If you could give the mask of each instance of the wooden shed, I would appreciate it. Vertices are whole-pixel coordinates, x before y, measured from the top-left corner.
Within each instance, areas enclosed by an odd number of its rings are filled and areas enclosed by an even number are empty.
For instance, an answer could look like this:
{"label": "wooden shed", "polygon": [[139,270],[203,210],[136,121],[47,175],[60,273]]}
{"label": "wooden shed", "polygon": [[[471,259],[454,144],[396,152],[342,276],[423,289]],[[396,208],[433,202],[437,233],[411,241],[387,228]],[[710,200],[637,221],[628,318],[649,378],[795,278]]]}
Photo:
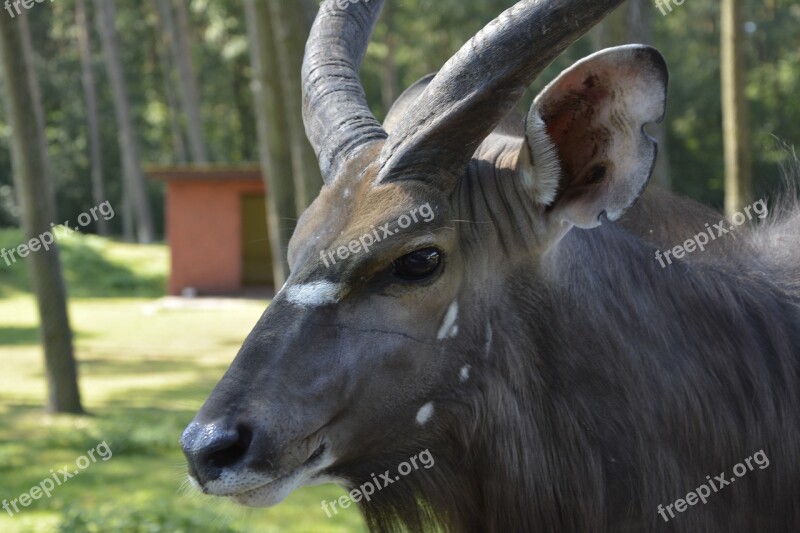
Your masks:
{"label": "wooden shed", "polygon": [[168,290],[170,295],[191,294],[236,294],[250,288],[272,287],[273,283],[265,203],[265,189],[259,166],[234,167],[226,166],[176,166],[172,167],[147,167],[147,173],[152,179],[166,183],[165,205],[166,237],[169,245],[171,266]]}

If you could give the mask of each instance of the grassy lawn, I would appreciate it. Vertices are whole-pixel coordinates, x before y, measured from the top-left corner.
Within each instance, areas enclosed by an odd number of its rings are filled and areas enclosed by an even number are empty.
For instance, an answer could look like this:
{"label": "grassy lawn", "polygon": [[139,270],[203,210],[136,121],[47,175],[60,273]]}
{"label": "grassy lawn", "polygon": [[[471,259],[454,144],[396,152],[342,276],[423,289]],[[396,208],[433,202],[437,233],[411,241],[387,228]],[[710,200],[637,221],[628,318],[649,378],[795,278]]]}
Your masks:
{"label": "grassy lawn", "polygon": [[[165,309],[152,305],[163,290],[167,261],[164,246],[140,247],[109,242],[93,237],[77,237],[66,242],[63,257],[71,295],[77,296],[70,303],[84,403],[92,417],[47,416],[41,409],[46,393],[34,302],[28,291],[24,264],[0,265],[0,359],[4,371],[0,376],[0,499],[14,499],[65,466],[75,469],[76,460],[105,440],[114,456],[96,462],[54,490],[51,497],[38,499],[12,517],[0,508],[0,532],[188,532],[192,531],[321,532],[364,532],[359,512],[352,507],[329,519],[320,508],[321,499],[332,500],[345,492],[331,485],[301,489],[279,506],[264,510],[248,510],[193,493],[185,488],[185,462],[178,446],[179,435],[228,365],[248,331],[265,308],[267,302],[249,301],[225,310]],[[0,232],[0,247],[22,242],[18,232]]]}

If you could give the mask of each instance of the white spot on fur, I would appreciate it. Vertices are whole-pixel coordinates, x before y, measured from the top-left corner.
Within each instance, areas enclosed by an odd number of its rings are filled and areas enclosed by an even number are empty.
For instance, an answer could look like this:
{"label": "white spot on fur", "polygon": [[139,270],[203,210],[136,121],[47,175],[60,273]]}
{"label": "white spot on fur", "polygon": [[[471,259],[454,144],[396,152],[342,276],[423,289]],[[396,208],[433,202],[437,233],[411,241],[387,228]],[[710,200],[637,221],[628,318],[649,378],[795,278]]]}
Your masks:
{"label": "white spot on fur", "polygon": [[416,416],[416,420],[417,424],[422,426],[428,422],[432,416],[434,408],[432,402],[428,402],[421,407],[418,412]]}
{"label": "white spot on fur", "polygon": [[288,301],[295,304],[304,306],[313,307],[332,304],[337,302],[342,289],[342,285],[326,281],[317,281],[305,284],[292,285],[286,289],[286,296]]}
{"label": "white spot on fur", "polygon": [[461,384],[462,383],[464,383],[469,379],[471,366],[469,365],[464,365],[460,370],[460,374],[459,372]]}
{"label": "white spot on fur", "polygon": [[458,327],[456,323],[458,312],[458,306],[457,301],[453,301],[449,307],[436,337],[440,340],[446,338],[455,336],[458,331]]}
{"label": "white spot on fur", "polygon": [[522,181],[525,188],[529,191],[536,202],[546,206],[551,204],[555,199],[561,175],[561,169],[558,154],[555,145],[547,133],[545,124],[538,112],[535,104],[528,118],[526,141],[528,147],[531,163],[531,167],[525,166],[522,170]]}

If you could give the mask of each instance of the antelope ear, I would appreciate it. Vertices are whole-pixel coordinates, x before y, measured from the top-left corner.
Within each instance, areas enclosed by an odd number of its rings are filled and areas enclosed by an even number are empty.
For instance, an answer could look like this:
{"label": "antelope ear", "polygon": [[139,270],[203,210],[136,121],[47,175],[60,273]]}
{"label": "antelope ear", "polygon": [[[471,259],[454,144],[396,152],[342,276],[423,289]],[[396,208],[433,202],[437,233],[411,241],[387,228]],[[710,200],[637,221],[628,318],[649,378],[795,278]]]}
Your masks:
{"label": "antelope ear", "polygon": [[564,72],[538,95],[532,106],[526,121],[526,140],[520,159],[520,168],[524,185],[537,203],[546,208],[547,216],[557,222],[564,222],[584,228],[596,227],[604,213],[611,221],[619,218],[637,199],[643,191],[650,177],[657,153],[656,141],[644,132],[644,124],[662,121],[665,112],[668,72],[664,58],[655,48],[639,45],[628,45],[604,50],[582,60]]}

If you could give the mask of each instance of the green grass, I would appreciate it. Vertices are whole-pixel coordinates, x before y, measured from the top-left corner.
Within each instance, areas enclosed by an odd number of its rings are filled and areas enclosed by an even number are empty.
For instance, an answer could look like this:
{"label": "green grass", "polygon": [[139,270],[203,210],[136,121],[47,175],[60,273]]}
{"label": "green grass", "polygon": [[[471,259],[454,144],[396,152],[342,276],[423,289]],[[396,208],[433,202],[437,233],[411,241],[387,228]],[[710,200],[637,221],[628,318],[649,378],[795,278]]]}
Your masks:
{"label": "green grass", "polygon": [[[49,416],[41,410],[46,394],[33,298],[28,294],[23,264],[17,262],[8,273],[0,264],[0,356],[4,371],[0,376],[0,499],[14,499],[66,464],[74,469],[76,459],[105,440],[114,454],[108,461],[99,460],[55,490],[50,498],[40,498],[12,518],[0,508],[0,531],[5,532],[248,532],[364,532],[359,512],[352,507],[329,519],[319,505],[345,493],[333,485],[303,488],[272,509],[246,510],[229,503],[196,494],[185,488],[185,462],[178,446],[179,435],[227,367],[246,334],[263,311],[267,302],[245,301],[238,308],[221,310],[157,310],[152,306],[153,298],[129,297],[136,294],[158,296],[166,270],[166,253],[163,246],[143,247],[113,243],[101,239],[80,237],[63,247],[70,293],[93,296],[73,299],[70,304],[84,403],[91,417]],[[87,249],[95,281],[72,265],[80,265]],[[117,296],[111,298],[94,288],[95,284]],[[111,280],[97,277],[109,272],[116,276]],[[3,243],[9,232],[0,232],[0,248]]]}

